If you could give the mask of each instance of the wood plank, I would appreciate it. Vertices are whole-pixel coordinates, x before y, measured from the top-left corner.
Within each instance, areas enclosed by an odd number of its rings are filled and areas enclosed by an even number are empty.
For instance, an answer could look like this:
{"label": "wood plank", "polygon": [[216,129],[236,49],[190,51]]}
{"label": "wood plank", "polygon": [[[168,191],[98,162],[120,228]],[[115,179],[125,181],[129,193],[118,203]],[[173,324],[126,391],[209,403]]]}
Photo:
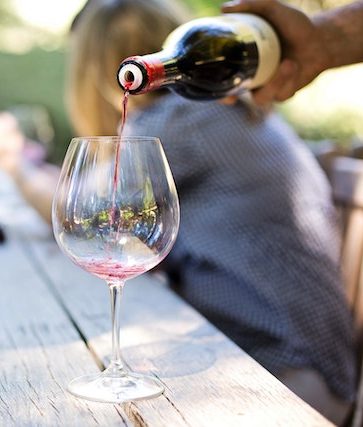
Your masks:
{"label": "wood plank", "polygon": [[[121,405],[136,426],[164,427],[193,426],[272,426],[320,426],[331,425],[328,421],[295,395],[172,292],[148,274],[127,283],[125,291],[122,340],[125,360],[135,371],[148,373],[159,377],[166,387],[165,394],[156,399]],[[54,288],[76,323],[88,341],[90,347],[103,363],[107,364],[111,345],[108,297],[106,285],[74,265],[56,248],[55,243],[31,240],[28,254]]]}
{"label": "wood plank", "polygon": [[363,248],[363,210],[355,208],[350,210],[347,219],[346,231],[344,237],[341,258],[342,271],[343,273],[347,296],[350,306],[354,308],[356,304],[356,297],[360,283],[359,277],[360,278],[362,266]]}
{"label": "wood plank", "polygon": [[339,204],[346,204],[349,206],[353,206],[363,208],[363,160],[346,157],[337,157],[333,160],[331,172],[330,174],[334,200]]}
{"label": "wood plank", "polygon": [[1,288],[0,311],[0,382],[0,426],[37,426],[125,426],[130,424],[122,418],[119,408],[78,400],[64,390],[68,382],[84,370],[98,370],[97,365],[79,334],[34,267],[29,261],[19,241],[8,234],[7,244],[0,245],[0,280]]}
{"label": "wood plank", "polygon": [[363,366],[361,365],[360,375],[359,382],[359,386],[357,396],[357,402],[353,417],[352,423],[351,427],[362,427],[363,423]]}
{"label": "wood plank", "polygon": [[[124,358],[134,370],[151,373],[161,378],[167,388],[165,394],[157,399],[122,405],[135,426],[197,426],[249,426],[266,425],[323,426],[331,424],[291,392],[192,309],[170,291],[162,287],[158,281],[146,276],[129,283],[126,287],[124,302],[125,309],[123,335]],[[42,276],[42,286],[46,283],[88,341],[89,345],[99,360],[107,364],[110,351],[110,322],[107,288],[101,281],[82,271],[62,255],[54,243],[47,241],[48,232],[33,233],[26,246],[26,254],[31,262]],[[63,366],[65,362],[51,368],[64,380],[70,370],[82,374],[95,369],[94,364],[80,360],[77,349],[77,358],[71,350],[67,354],[67,366]],[[20,222],[15,216],[21,212],[21,202],[12,217],[7,214],[2,218],[13,222],[17,231],[21,229],[25,236],[29,231],[29,214]],[[75,415],[73,424],[70,415],[62,425],[94,425]],[[74,403],[91,407],[94,413],[96,404],[68,397]],[[101,404],[99,418],[113,405]],[[33,215],[37,228],[45,228],[37,216]],[[113,417],[107,417],[108,423],[100,421],[100,425],[112,425]],[[32,295],[38,295],[37,288],[31,286]],[[69,404],[67,400],[61,407],[69,410]],[[43,351],[50,352],[52,346],[46,345]],[[57,336],[57,327],[50,336]],[[44,323],[49,322],[46,316]],[[69,411],[74,414],[78,411]]]}
{"label": "wood plank", "polygon": [[342,269],[344,276],[348,300],[353,312],[358,329],[360,342],[362,341],[363,333],[363,267],[362,263],[363,257],[363,160],[356,159],[345,157],[337,157],[332,164],[331,177],[333,195],[335,203],[344,214],[343,218],[344,222],[344,235],[341,258]]}

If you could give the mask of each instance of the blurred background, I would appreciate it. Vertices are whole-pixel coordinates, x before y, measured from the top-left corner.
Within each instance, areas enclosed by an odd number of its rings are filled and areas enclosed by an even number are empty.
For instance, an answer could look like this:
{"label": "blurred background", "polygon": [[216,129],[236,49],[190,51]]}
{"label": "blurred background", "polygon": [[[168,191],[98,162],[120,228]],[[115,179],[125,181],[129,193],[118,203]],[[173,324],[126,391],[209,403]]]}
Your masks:
{"label": "blurred background", "polygon": [[[15,114],[28,137],[42,142],[47,147],[50,161],[60,163],[72,135],[64,104],[64,95],[65,63],[67,55],[67,36],[71,22],[86,0],[31,0],[0,0],[0,110],[9,110]],[[363,65],[354,65],[342,69],[325,72],[308,87],[297,94],[290,100],[277,107],[303,138],[313,145],[316,141],[329,140],[345,148],[363,141]],[[289,2],[311,14],[320,10],[338,6],[348,2],[343,0],[302,0]],[[183,0],[198,16],[218,14],[222,0]]]}

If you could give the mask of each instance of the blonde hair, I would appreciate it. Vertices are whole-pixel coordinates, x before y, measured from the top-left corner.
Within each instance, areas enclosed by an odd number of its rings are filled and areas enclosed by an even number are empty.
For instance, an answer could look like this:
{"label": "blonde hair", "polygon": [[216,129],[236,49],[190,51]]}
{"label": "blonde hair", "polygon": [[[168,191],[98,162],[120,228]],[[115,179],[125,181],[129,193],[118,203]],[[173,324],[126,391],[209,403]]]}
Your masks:
{"label": "blonde hair", "polygon": [[[120,62],[127,57],[135,55],[142,55],[159,51],[167,35],[190,16],[174,1],[160,0],[89,0],[85,7],[77,17],[72,30],[70,52],[68,65],[67,92],[66,100],[71,121],[77,134],[82,135],[115,135],[120,118],[122,95],[122,91],[118,85],[116,77]],[[129,97],[129,104],[130,110],[144,107],[152,102],[157,93],[151,93]]]}

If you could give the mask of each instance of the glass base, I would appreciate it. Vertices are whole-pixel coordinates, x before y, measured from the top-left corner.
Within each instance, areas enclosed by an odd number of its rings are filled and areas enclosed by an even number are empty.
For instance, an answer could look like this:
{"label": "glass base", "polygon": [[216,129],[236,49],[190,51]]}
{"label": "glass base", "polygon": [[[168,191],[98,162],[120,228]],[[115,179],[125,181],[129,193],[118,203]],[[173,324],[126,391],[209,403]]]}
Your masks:
{"label": "glass base", "polygon": [[112,371],[106,369],[103,373],[81,376],[71,381],[68,386],[68,391],[77,397],[94,401],[114,403],[119,403],[153,398],[159,396],[164,392],[164,388],[161,382],[155,378],[130,372],[118,373],[117,375]]}

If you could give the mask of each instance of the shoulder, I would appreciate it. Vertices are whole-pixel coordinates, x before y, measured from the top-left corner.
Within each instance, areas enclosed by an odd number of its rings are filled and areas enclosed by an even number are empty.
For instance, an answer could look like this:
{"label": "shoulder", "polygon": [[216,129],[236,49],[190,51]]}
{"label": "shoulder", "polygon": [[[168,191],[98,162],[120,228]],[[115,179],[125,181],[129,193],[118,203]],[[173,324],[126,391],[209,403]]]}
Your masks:
{"label": "shoulder", "polygon": [[195,124],[199,126],[206,122],[211,126],[214,124],[230,122],[235,117],[240,119],[237,123],[237,127],[241,126],[245,121],[247,114],[246,108],[241,104],[233,106],[226,106],[221,104],[217,101],[201,101],[189,100],[171,92],[159,98],[150,106],[136,113],[133,118],[136,123],[145,122],[161,121],[171,123],[175,126],[187,124],[189,126]]}
{"label": "shoulder", "polygon": [[179,150],[180,147],[193,146],[194,151],[198,146],[206,156],[210,150],[220,151],[220,147],[231,156],[247,159],[259,156],[266,157],[278,163],[283,157],[296,159],[303,155],[304,148],[298,147],[300,140],[291,127],[275,114],[265,116],[253,113],[247,105],[241,102],[234,105],[224,105],[216,101],[192,101],[170,92],[156,100],[152,105],[131,115],[128,120],[128,132],[135,134],[157,136],[161,139],[165,147],[171,146],[170,150]]}

